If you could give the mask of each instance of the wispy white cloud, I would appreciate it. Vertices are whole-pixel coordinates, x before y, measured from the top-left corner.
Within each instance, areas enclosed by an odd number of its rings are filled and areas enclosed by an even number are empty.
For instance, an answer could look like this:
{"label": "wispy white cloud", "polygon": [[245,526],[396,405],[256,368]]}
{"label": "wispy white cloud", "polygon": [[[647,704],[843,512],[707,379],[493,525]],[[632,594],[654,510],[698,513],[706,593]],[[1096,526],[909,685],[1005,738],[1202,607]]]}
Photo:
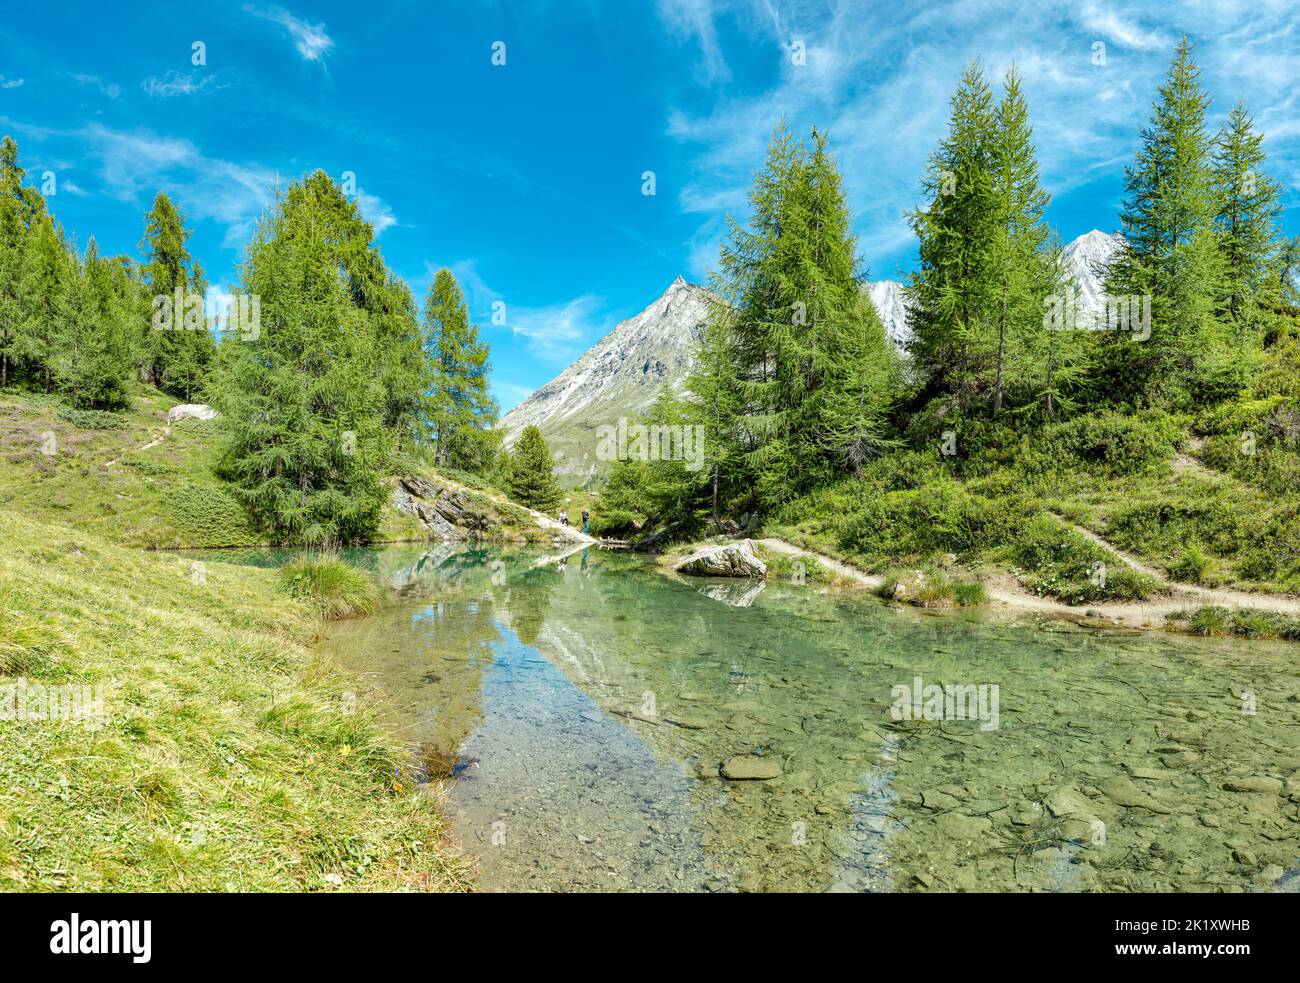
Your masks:
{"label": "wispy white cloud", "polygon": [[1124,47],[1137,50],[1150,50],[1168,47],[1172,41],[1171,35],[1159,30],[1147,30],[1113,7],[1097,2],[1086,2],[1080,8],[1079,19],[1084,28],[1100,35],[1102,40],[1114,42]]}
{"label": "wispy white cloud", "polygon": [[[658,5],[666,26],[695,45],[697,75],[712,76],[721,51],[717,24],[745,21],[757,36],[745,57],[768,51],[767,69],[750,64],[747,75],[774,79],[760,91],[716,82],[703,90],[709,97],[669,112],[666,130],[693,154],[691,178],[679,193],[678,207],[692,213],[724,208],[743,218],[747,210],[741,197],[762,160],[769,135],[783,117],[799,133],[814,125],[828,132],[841,169],[867,263],[905,251],[910,240],[905,215],[918,204],[920,175],[946,126],[949,98],[965,64],[978,57],[997,86],[1010,63],[1018,65],[1029,98],[1044,180],[1057,196],[1119,170],[1131,158],[1177,39],[1186,31],[1195,44],[1205,86],[1216,96],[1211,127],[1241,94],[1264,132],[1273,170],[1282,178],[1300,172],[1300,136],[1294,95],[1276,80],[1300,75],[1300,16],[1291,0],[1211,0],[1191,7],[1150,0],[1089,0],[1073,8],[1014,0],[991,0],[978,4],[949,0],[892,5],[816,0],[682,0]],[[702,261],[715,262],[719,223],[704,221],[690,247],[695,276]],[[1115,222],[1111,202],[1098,202],[1097,226]],[[1106,64],[1093,64],[1093,42],[1106,43]],[[795,40],[802,41],[802,59],[793,57]],[[894,275],[894,269],[872,269],[873,275]],[[739,51],[730,68],[740,76]]]}
{"label": "wispy white cloud", "polygon": [[152,97],[167,97],[198,94],[211,86],[215,83],[216,75],[208,73],[183,75],[172,70],[161,77],[151,76],[142,81],[141,86],[142,90]]}
{"label": "wispy white cloud", "polygon": [[279,25],[287,32],[300,56],[306,61],[321,62],[334,46],[334,40],[326,33],[324,24],[310,24],[279,6],[261,7],[248,3],[243,9],[251,15]]}
{"label": "wispy white cloud", "polygon": [[600,314],[604,299],[592,294],[584,294],[565,302],[541,307],[511,307],[508,303],[505,309],[506,325],[514,336],[526,339],[528,349],[544,361],[559,365],[567,365],[602,334],[608,325],[608,319]]}
{"label": "wispy white cloud", "polygon": [[19,88],[25,84],[25,78],[9,79],[0,74],[0,89],[9,90]]}
{"label": "wispy white cloud", "polygon": [[661,19],[670,32],[680,39],[699,44],[701,59],[697,67],[708,80],[724,80],[730,77],[730,71],[720,48],[715,20],[717,4],[709,0],[659,0],[658,8]]}
{"label": "wispy white cloud", "polygon": [[205,155],[191,141],[163,136],[147,130],[122,131],[94,123],[75,134],[87,142],[92,156],[100,162],[102,179],[106,193],[121,201],[141,201],[160,189],[169,191],[190,218],[210,219],[226,226],[225,247],[237,248],[247,241],[260,212],[270,204],[278,176],[274,171],[257,165],[241,164]]}
{"label": "wispy white cloud", "polygon": [[373,226],[376,239],[387,229],[399,224],[397,219],[390,206],[382,199],[359,188],[357,194],[357,202],[364,219]]}
{"label": "wispy white cloud", "polygon": [[102,94],[111,99],[116,99],[120,94],[120,87],[115,83],[107,82],[98,76],[89,74],[74,73],[71,77],[80,84],[97,88]]}

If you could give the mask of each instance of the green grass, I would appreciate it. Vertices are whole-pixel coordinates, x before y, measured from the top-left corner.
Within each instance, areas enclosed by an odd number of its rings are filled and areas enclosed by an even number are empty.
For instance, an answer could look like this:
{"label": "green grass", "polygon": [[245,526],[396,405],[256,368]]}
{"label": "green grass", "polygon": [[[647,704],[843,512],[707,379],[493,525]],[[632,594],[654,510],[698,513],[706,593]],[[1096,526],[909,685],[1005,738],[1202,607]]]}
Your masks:
{"label": "green grass", "polygon": [[1167,624],[1171,629],[1208,637],[1224,637],[1233,636],[1255,639],[1300,641],[1300,620],[1279,613],[1256,610],[1233,610],[1217,606],[1208,606],[1189,611],[1178,611],[1167,616]]}
{"label": "green grass", "polygon": [[[132,408],[120,414],[88,414],[84,411],[70,411],[51,397],[10,392],[0,395],[0,507],[39,518],[48,518],[114,542],[147,548],[259,546],[263,539],[251,525],[226,483],[214,475],[216,421],[181,420],[167,431],[166,411],[176,401],[149,387],[139,386],[133,394]],[[41,452],[48,434],[53,434],[54,454]],[[115,426],[104,426],[101,416],[115,419]]]}
{"label": "green grass", "polygon": [[281,586],[287,594],[316,606],[326,621],[357,617],[372,613],[378,608],[380,599],[378,587],[369,576],[331,555],[314,555],[292,561],[280,569]]}
{"label": "green grass", "polygon": [[931,568],[923,570],[906,571],[898,570],[889,572],[877,592],[882,598],[925,608],[977,607],[986,604],[988,599],[985,589],[981,583],[951,576],[943,571]]}
{"label": "green grass", "polygon": [[364,707],[354,710],[348,696],[355,685],[311,654],[320,623],[314,605],[285,596],[275,571],[207,562],[199,578],[185,558],[121,548],[71,526],[38,521],[5,510],[0,522],[0,684],[101,686],[104,714],[98,728],[77,721],[15,720],[0,722],[0,890],[175,891],[465,888],[466,870],[449,852],[436,800],[413,792],[403,770],[408,755],[379,730]]}
{"label": "green grass", "polygon": [[840,584],[841,578],[814,558],[807,556],[796,556],[766,548],[760,544],[755,544],[755,552],[766,564],[768,580],[793,582],[801,573],[805,584],[828,585]]}

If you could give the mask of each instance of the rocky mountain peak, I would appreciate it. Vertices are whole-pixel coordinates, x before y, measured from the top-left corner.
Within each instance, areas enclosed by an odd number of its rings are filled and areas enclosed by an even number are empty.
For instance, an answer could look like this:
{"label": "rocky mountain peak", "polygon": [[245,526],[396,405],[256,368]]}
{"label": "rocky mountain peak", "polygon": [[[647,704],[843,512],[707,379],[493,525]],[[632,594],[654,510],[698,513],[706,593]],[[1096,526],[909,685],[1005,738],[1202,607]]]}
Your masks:
{"label": "rocky mountain peak", "polygon": [[[663,293],[638,314],[619,323],[569,367],[514,408],[499,423],[510,446],[527,425],[538,425],[556,457],[557,473],[569,484],[579,483],[596,469],[597,428],[604,424],[617,426],[620,417],[634,418],[643,415],[665,384],[680,392],[694,360],[694,349],[709,313],[710,291],[678,274]],[[1063,250],[1067,271],[1080,292],[1080,307],[1105,306],[1101,274],[1123,241],[1121,237],[1094,230],[1074,240]],[[862,287],[872,301],[892,342],[903,352],[910,334],[904,285],[891,279],[864,283]]]}

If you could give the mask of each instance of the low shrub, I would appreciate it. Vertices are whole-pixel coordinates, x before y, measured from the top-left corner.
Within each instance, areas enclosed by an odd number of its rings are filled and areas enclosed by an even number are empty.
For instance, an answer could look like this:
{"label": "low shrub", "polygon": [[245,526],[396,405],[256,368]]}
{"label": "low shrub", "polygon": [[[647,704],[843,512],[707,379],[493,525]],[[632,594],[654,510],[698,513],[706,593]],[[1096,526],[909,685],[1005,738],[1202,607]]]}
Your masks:
{"label": "low shrub", "polygon": [[1170,574],[1176,580],[1192,583],[1202,583],[1210,568],[1210,560],[1196,543],[1192,543],[1186,548],[1175,562],[1170,566]]}
{"label": "low shrub", "polygon": [[123,429],[128,426],[128,420],[120,414],[101,410],[81,409],[61,405],[56,411],[58,417],[78,428],[92,430],[106,430]]}
{"label": "low shrub", "polygon": [[1250,639],[1283,640],[1300,641],[1300,621],[1275,612],[1251,609],[1242,609],[1235,611],[1219,606],[1206,606],[1190,612],[1184,611],[1175,612],[1167,616],[1167,623],[1170,627],[1196,635],[1211,637],[1237,636]]}

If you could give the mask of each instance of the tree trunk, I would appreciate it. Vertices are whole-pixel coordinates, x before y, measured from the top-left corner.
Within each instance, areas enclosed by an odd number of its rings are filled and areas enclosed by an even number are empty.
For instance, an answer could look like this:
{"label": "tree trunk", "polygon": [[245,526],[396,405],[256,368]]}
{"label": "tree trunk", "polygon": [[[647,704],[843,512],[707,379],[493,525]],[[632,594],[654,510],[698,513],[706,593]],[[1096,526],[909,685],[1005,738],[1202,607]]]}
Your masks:
{"label": "tree trunk", "polygon": [[999,414],[1002,408],[1003,394],[1003,376],[1005,353],[1006,310],[1007,304],[1004,290],[1001,308],[1001,314],[999,322],[999,336],[994,405],[994,413]]}

